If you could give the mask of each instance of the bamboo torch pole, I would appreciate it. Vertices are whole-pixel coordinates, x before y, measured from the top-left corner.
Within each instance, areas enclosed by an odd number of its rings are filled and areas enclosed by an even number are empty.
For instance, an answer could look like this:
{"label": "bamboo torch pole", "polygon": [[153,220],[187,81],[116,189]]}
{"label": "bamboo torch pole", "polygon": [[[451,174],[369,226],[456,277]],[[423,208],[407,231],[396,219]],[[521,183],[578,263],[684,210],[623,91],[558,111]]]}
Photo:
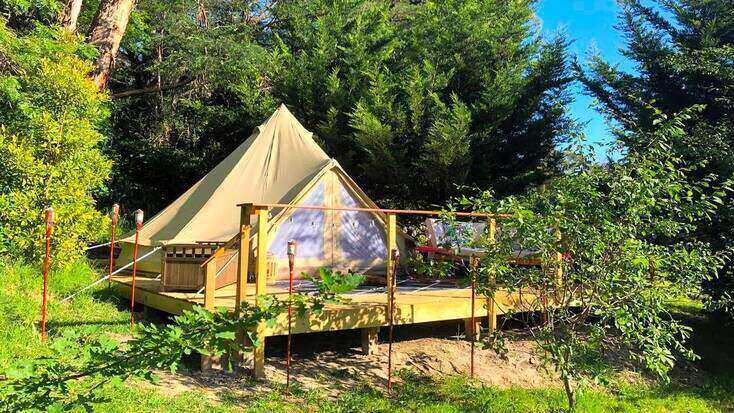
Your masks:
{"label": "bamboo torch pole", "polygon": [[132,281],[131,291],[130,298],[130,310],[131,314],[130,318],[131,326],[131,331],[134,327],[135,319],[134,315],[135,295],[136,282],[137,262],[138,245],[139,241],[139,235],[142,225],[144,217],[144,214],[142,210],[139,209],[134,212],[134,216],[136,228],[134,245],[133,252]]}
{"label": "bamboo torch pole", "polygon": [[116,227],[118,222],[119,212],[119,204],[114,204],[112,208],[111,215],[111,236],[110,240],[109,263],[108,282],[108,286],[111,286],[114,269],[114,251],[115,245]]}
{"label": "bamboo torch pole", "polygon": [[286,396],[289,395],[291,361],[292,327],[292,297],[293,291],[294,273],[296,250],[296,241],[290,240],[287,244],[287,252],[289,263],[289,286],[288,309],[288,330],[286,356],[286,388],[285,392]]}
{"label": "bamboo torch pole", "polygon": [[391,252],[392,260],[392,268],[390,269],[392,276],[387,278],[390,280],[390,284],[387,289],[388,291],[388,299],[389,303],[388,306],[389,312],[388,316],[389,332],[388,355],[388,378],[387,385],[388,393],[391,394],[392,390],[392,355],[393,333],[394,327],[395,305],[396,273],[397,264],[399,257],[399,250],[394,248]]}
{"label": "bamboo torch pole", "polygon": [[41,310],[41,320],[40,324],[41,334],[41,341],[45,341],[46,329],[47,296],[48,292],[48,276],[50,264],[51,244],[50,242],[54,224],[54,210],[50,207],[45,210],[45,255],[43,267],[43,288]]}

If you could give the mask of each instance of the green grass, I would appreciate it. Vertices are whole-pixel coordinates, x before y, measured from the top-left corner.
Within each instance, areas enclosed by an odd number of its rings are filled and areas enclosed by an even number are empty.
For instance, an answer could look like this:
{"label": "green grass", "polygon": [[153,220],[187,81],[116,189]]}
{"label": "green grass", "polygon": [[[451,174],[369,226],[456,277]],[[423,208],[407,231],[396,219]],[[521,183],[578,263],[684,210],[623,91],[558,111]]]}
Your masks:
{"label": "green grass", "polygon": [[[483,387],[460,377],[448,377],[436,380],[403,372],[404,384],[398,385],[392,397],[386,397],[383,390],[366,384],[331,399],[318,392],[296,391],[294,396],[286,399],[276,384],[271,391],[255,393],[223,389],[214,398],[200,391],[190,391],[174,396],[166,396],[157,388],[132,381],[120,386],[108,386],[108,400],[95,406],[95,412],[290,412],[294,411],[328,413],[333,412],[550,412],[563,411],[566,405],[565,396],[560,389],[536,389]],[[88,334],[129,334],[129,313],[125,310],[126,304],[106,291],[104,284],[68,303],[58,303],[61,298],[98,278],[98,274],[83,262],[51,273],[48,331],[50,337],[44,344],[39,341],[37,324],[39,317],[41,283],[40,270],[27,266],[0,263],[0,277],[4,284],[0,297],[0,374],[13,362],[45,354],[56,338],[68,329]],[[734,412],[734,355],[734,328],[720,320],[712,320],[702,312],[698,302],[683,300],[670,305],[677,316],[695,329],[692,344],[703,359],[695,365],[704,371],[696,376],[695,384],[685,385],[683,379],[666,386],[634,384],[612,379],[607,385],[583,390],[578,395],[578,412]]]}
{"label": "green grass", "polygon": [[22,358],[32,357],[44,354],[55,337],[70,329],[91,334],[97,331],[104,332],[129,333],[129,312],[124,311],[116,303],[122,304],[120,300],[113,298],[105,289],[99,288],[87,294],[81,294],[72,301],[61,304],[61,299],[97,279],[100,276],[85,263],[81,262],[51,272],[49,279],[49,296],[47,316],[47,332],[49,340],[44,343],[40,343],[39,334],[40,307],[42,291],[42,278],[40,269],[25,265],[0,263],[0,276],[3,286],[0,292],[0,368],[3,372],[10,362]]}
{"label": "green grass", "polygon": [[[291,412],[295,411],[328,413],[333,412],[501,412],[563,412],[566,405],[564,393],[559,390],[500,389],[473,385],[464,378],[451,377],[435,381],[420,377],[411,377],[411,383],[396,387],[393,398],[384,397],[383,390],[365,386],[343,394],[334,400],[317,393],[298,393],[287,400],[279,391],[255,396],[239,396],[232,394],[220,394],[221,403],[212,403],[199,393],[191,392],[175,397],[163,397],[150,390],[139,390],[128,387],[113,395],[111,401],[99,406],[100,411],[123,412],[133,411],[174,412],[184,409],[191,412],[207,411],[226,412]],[[604,390],[585,391],[581,393],[578,402],[578,412],[731,412],[732,406],[729,394],[729,404],[722,404],[716,397],[721,395],[714,392],[676,388],[637,388],[629,387],[614,393]]]}

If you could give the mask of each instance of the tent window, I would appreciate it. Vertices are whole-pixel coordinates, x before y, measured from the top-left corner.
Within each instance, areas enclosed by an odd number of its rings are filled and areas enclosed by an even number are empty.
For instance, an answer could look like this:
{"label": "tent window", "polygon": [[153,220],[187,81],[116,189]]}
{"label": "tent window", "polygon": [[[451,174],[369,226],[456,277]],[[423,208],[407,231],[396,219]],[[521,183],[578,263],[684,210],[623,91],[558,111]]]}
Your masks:
{"label": "tent window", "polygon": [[[319,210],[295,209],[289,219],[279,226],[269,248],[269,252],[279,259],[287,259],[287,241],[296,240],[298,244],[298,257],[324,259],[324,237],[325,211]],[[305,198],[301,203],[308,205],[324,205],[325,185],[320,181]]]}
{"label": "tent window", "polygon": [[[385,241],[383,237],[382,232],[375,222],[376,218],[371,214],[367,212],[353,211],[346,211],[341,214],[341,226],[337,237],[338,246],[341,250],[343,257],[348,260],[370,260],[382,258],[386,257],[386,252]],[[343,206],[352,207],[356,207],[360,206],[356,199],[349,193],[345,187],[340,186],[340,201]]]}

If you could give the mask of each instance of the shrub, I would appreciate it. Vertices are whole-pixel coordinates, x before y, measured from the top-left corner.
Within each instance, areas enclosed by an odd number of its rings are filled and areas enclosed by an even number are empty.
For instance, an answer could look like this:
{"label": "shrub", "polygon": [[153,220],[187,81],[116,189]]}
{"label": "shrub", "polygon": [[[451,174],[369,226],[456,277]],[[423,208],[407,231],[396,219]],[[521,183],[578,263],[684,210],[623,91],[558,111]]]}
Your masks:
{"label": "shrub", "polygon": [[80,254],[81,240],[96,236],[105,220],[94,208],[93,192],[100,188],[108,176],[111,164],[100,152],[99,144],[104,138],[98,129],[107,116],[104,97],[87,76],[91,69],[88,59],[95,51],[68,32],[40,27],[23,36],[18,36],[0,21],[0,148],[0,231],[0,256],[21,257],[30,260],[37,259],[42,252],[37,243],[43,232],[42,211],[49,206],[55,208],[57,223],[53,240],[56,263],[70,262]]}

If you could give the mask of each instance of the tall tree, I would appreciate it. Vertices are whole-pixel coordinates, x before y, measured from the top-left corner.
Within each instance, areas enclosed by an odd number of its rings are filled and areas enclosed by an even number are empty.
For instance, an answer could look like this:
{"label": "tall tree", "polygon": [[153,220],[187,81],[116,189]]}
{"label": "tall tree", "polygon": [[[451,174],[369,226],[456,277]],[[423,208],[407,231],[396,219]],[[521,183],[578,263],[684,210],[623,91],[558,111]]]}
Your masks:
{"label": "tall tree", "polygon": [[573,125],[566,112],[568,98],[563,89],[571,81],[564,39],[543,40],[538,34],[538,26],[533,16],[532,2],[480,1],[399,2],[322,0],[279,3],[274,9],[273,33],[284,62],[274,77],[273,93],[284,102],[295,102],[293,109],[305,119],[348,170],[356,175],[374,197],[385,201],[414,206],[441,203],[456,193],[456,185],[491,186],[501,193],[512,193],[543,181],[555,173],[559,158],[554,146],[572,131]]}
{"label": "tall tree", "polygon": [[[135,5],[135,0],[101,0],[95,16],[90,27],[88,37],[88,42],[98,48],[99,54],[96,61],[95,68],[92,75],[95,83],[101,91],[105,88],[110,74],[113,69],[115,60],[132,11]],[[72,11],[74,6],[74,2],[72,2]]]}
{"label": "tall tree", "polygon": [[[654,131],[658,126],[657,120],[661,114],[669,117],[693,106],[699,110],[684,123],[684,131],[670,144],[687,164],[703,166],[688,176],[694,182],[706,174],[715,173],[722,181],[730,179],[734,171],[734,16],[731,0],[658,0],[644,3],[639,0],[624,0],[619,27],[626,37],[627,45],[623,53],[636,64],[634,72],[626,72],[596,56],[591,57],[586,68],[576,65],[576,70],[591,95],[598,99],[609,118],[619,126],[619,135],[626,146],[635,150],[644,149],[648,142],[624,131],[638,129]],[[711,222],[702,222],[696,237],[712,243],[720,250],[729,247],[734,236],[734,213],[731,195],[721,201],[723,205]],[[727,299],[732,289],[726,277],[716,283],[711,291],[724,307],[733,308],[731,298]]]}
{"label": "tall tree", "polygon": [[[533,15],[533,1],[449,1],[412,3],[366,0],[259,2],[208,1],[204,6],[195,0],[149,0],[142,2],[125,39],[112,89],[117,109],[113,124],[116,137],[109,147],[112,158],[135,159],[135,163],[117,162],[113,176],[112,197],[156,211],[183,191],[250,134],[279,101],[287,104],[330,154],[346,168],[374,198],[385,204],[416,206],[441,203],[456,192],[456,185],[492,186],[507,194],[541,182],[556,173],[559,160],[555,145],[574,130],[566,109],[568,98],[563,89],[571,80],[564,39],[543,39]],[[137,191],[134,183],[145,185],[145,190]]]}

